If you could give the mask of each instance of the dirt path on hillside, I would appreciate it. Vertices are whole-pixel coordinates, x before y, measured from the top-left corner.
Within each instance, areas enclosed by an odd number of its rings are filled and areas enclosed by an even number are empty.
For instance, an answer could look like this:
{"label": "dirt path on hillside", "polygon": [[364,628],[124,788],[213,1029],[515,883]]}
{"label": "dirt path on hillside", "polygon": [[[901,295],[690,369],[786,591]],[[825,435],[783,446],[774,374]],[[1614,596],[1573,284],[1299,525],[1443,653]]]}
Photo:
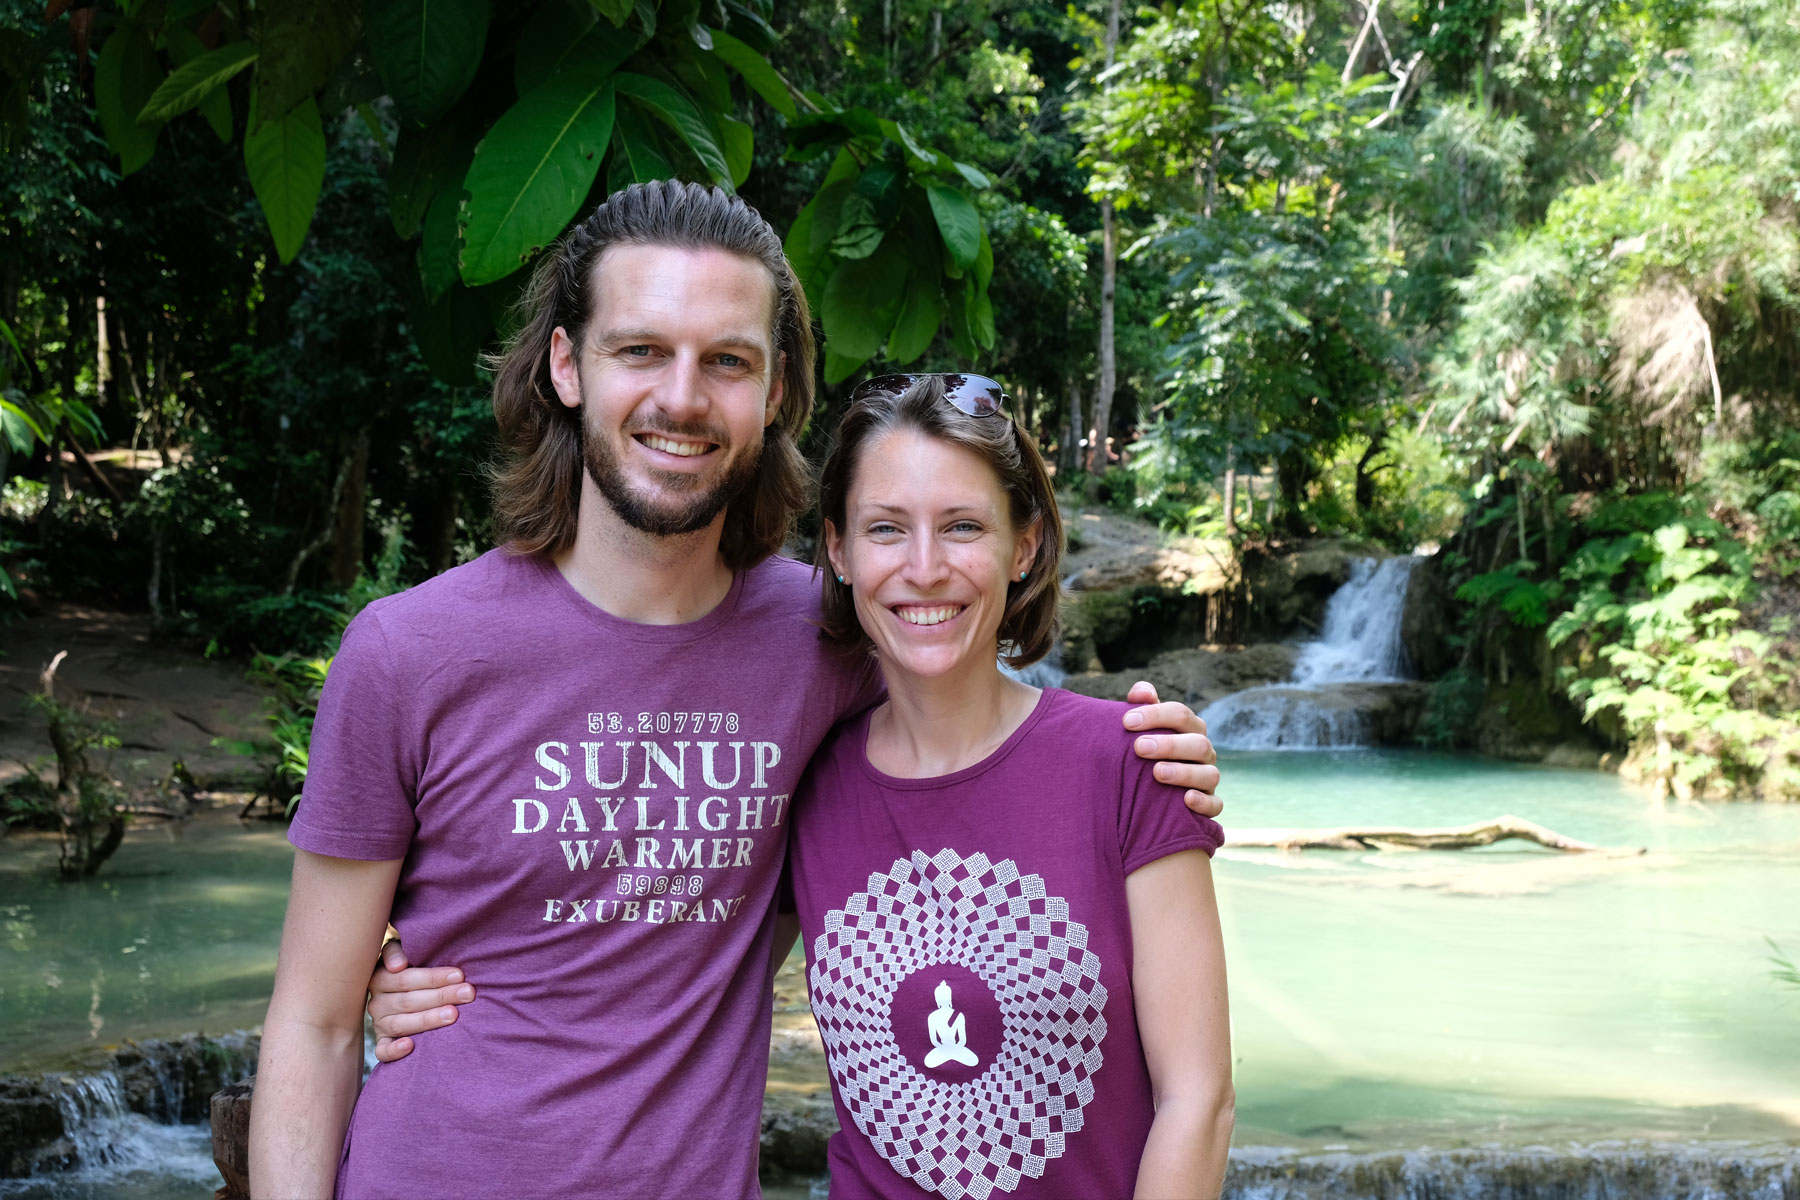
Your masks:
{"label": "dirt path on hillside", "polygon": [[153,640],[149,616],[65,605],[47,614],[20,619],[0,630],[0,788],[23,776],[26,763],[52,781],[55,769],[43,719],[31,710],[27,699],[38,691],[38,674],[57,652],[68,651],[56,675],[57,697],[112,725],[122,745],[112,758],[113,773],[136,795],[159,789],[179,758],[203,791],[251,789],[264,768],[256,759],[232,752],[220,743],[268,742],[263,691],[245,678],[246,663],[240,659],[213,660]]}

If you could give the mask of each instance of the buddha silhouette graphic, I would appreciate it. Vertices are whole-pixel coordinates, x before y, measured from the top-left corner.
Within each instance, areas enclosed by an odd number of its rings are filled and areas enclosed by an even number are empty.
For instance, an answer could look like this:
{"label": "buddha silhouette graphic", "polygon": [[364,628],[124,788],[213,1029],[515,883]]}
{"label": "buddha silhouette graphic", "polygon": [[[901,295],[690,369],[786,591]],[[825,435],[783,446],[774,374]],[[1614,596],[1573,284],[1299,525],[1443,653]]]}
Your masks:
{"label": "buddha silhouette graphic", "polygon": [[937,1008],[927,1016],[928,1030],[933,1047],[925,1059],[926,1068],[939,1068],[951,1061],[970,1067],[978,1066],[978,1056],[967,1048],[966,1017],[954,1010],[952,1002],[952,990],[947,982],[939,981],[934,993]]}

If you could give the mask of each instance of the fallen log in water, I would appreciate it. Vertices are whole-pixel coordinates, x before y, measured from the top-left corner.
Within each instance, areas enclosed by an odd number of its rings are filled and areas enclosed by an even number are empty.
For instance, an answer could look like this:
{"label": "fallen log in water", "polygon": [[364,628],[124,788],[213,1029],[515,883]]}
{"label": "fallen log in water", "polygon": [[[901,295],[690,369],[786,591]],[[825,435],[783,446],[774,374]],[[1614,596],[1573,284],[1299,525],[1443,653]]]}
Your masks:
{"label": "fallen log in water", "polygon": [[1410,828],[1352,827],[1332,829],[1300,829],[1276,828],[1227,830],[1226,845],[1233,847],[1267,847],[1292,851],[1309,849],[1365,850],[1372,849],[1441,850],[1486,846],[1505,839],[1523,839],[1558,851],[1579,852],[1593,851],[1596,847],[1510,814],[1459,827],[1447,828]]}

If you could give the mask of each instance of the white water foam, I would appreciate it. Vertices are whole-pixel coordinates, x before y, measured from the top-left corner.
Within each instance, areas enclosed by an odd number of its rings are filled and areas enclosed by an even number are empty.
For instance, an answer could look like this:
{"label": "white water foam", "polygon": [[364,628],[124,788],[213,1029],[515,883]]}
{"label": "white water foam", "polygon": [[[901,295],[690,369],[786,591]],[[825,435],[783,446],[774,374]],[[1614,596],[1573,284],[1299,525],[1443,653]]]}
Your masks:
{"label": "white water foam", "polygon": [[1351,748],[1363,745],[1367,730],[1362,714],[1334,691],[1333,684],[1396,682],[1405,677],[1405,659],[1401,633],[1401,615],[1415,560],[1408,555],[1379,560],[1368,558],[1353,560],[1350,577],[1329,599],[1320,637],[1303,645],[1290,680],[1284,684],[1247,689],[1219,700],[1201,712],[1215,745],[1237,749],[1310,749]]}

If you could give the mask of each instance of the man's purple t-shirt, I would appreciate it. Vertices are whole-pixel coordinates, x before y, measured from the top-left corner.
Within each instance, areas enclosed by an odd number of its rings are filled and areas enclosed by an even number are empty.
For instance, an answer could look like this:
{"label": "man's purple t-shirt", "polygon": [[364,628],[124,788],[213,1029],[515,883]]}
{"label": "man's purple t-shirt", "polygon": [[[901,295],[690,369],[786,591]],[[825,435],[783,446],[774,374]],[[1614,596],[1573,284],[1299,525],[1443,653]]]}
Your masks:
{"label": "man's purple t-shirt", "polygon": [[462,965],[480,993],[452,1025],[419,1039],[409,1058],[376,1067],[355,1105],[337,1182],[341,1197],[455,1196],[499,1190],[544,1195],[754,1197],[770,998],[766,977],[773,909],[797,778],[835,720],[871,702],[879,687],[869,659],[835,653],[819,638],[817,590],[806,566],[779,558],[737,575],[725,600],[695,623],[661,627],[618,620],[583,599],[547,560],[495,552],[367,609],[349,628],[321,698],[304,796],[289,837],[317,854],[368,860],[406,857],[392,911],[414,962]]}
{"label": "man's purple t-shirt", "polygon": [[828,1149],[832,1197],[1129,1197],[1154,1112],[1133,1006],[1131,932],[1124,878],[1142,865],[1183,850],[1214,850],[1224,837],[1218,825],[1185,809],[1179,790],[1156,782],[1119,723],[1126,706],[1047,688],[1029,717],[997,751],[975,766],[935,779],[900,779],[878,772],[866,758],[869,714],[840,726],[813,759],[796,798],[790,855],[792,885],[809,959],[809,996],[825,1044],[840,1130]]}

